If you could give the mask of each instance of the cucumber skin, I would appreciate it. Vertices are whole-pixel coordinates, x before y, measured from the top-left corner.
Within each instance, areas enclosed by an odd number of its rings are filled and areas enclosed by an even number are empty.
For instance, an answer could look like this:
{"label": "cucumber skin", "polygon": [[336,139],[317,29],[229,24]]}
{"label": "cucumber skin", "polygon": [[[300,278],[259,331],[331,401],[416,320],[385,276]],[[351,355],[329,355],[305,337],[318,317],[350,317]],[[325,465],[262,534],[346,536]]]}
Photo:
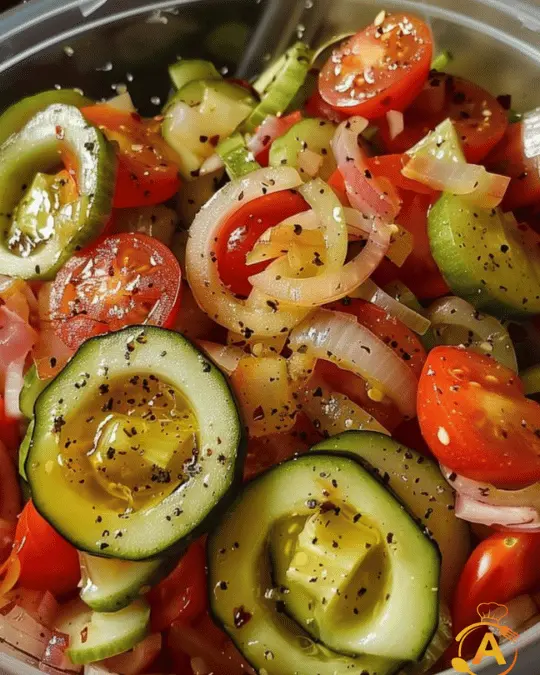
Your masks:
{"label": "cucumber skin", "polygon": [[178,90],[193,80],[204,79],[212,79],[221,80],[222,77],[211,62],[197,59],[191,60],[181,60],[169,66],[169,75],[173,85]]}
{"label": "cucumber skin", "polygon": [[465,272],[463,262],[455,255],[449,257],[449,251],[458,249],[460,245],[455,240],[450,224],[450,219],[444,212],[444,194],[431,208],[428,218],[428,236],[432,255],[444,279],[454,294],[466,300],[476,308],[501,319],[518,318],[531,318],[531,312],[524,311],[522,305],[518,306],[494,298],[485,287],[477,285],[472,278]]}

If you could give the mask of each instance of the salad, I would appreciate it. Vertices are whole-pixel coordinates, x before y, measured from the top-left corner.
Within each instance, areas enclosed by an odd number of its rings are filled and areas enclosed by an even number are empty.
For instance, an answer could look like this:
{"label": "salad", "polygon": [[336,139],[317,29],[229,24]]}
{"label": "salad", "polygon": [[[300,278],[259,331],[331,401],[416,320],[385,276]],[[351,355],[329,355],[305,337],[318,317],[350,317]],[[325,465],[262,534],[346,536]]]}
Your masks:
{"label": "salad", "polygon": [[226,78],[207,60],[181,60],[170,66],[171,94],[160,115],[144,120],[125,91],[109,101],[91,101],[76,89],[39,92],[12,105],[0,117],[0,650],[49,673],[221,675],[377,675],[437,673],[456,657],[454,637],[475,621],[479,603],[506,604],[508,631],[521,631],[540,620],[540,190],[540,109],[518,115],[505,91],[496,98],[473,82],[451,74],[451,54],[436,54],[430,28],[418,16],[381,11],[366,28],[315,48],[297,41],[253,82]]}

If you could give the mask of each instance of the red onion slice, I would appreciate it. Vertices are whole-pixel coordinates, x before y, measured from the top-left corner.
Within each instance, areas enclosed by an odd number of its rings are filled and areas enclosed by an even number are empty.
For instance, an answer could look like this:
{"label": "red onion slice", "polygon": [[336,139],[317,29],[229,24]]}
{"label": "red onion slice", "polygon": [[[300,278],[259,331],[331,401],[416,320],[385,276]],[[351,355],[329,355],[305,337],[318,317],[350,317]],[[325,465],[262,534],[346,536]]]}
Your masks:
{"label": "red onion slice", "polygon": [[505,506],[496,506],[475,500],[467,496],[458,494],[456,498],[455,516],[469,522],[483,524],[489,526],[499,525],[512,530],[522,530],[532,532],[540,531],[540,516],[537,510],[531,507]]}

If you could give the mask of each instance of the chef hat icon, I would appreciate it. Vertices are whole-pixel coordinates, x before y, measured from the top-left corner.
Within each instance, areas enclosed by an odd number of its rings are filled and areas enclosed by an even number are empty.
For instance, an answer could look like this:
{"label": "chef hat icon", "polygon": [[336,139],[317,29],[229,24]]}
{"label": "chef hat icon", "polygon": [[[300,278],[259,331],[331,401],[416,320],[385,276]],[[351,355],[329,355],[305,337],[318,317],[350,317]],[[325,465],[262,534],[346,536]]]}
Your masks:
{"label": "chef hat icon", "polygon": [[508,614],[508,610],[506,606],[493,602],[489,603],[482,603],[477,606],[477,612],[482,622],[494,622],[499,623]]}

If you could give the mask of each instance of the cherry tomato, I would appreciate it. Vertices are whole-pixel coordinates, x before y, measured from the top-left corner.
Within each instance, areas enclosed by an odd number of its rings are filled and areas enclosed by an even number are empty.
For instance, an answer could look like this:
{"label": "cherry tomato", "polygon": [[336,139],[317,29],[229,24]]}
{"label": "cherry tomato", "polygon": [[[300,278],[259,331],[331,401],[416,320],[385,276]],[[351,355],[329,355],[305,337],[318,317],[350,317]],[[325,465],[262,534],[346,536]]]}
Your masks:
{"label": "cherry tomato", "polygon": [[28,501],[21,514],[16,528],[14,549],[17,553],[21,566],[19,583],[22,587],[34,590],[49,591],[55,595],[63,595],[76,589],[81,577],[79,559],[77,550],[60,535],[56,531],[38,512],[31,501]]}
{"label": "cherry tomato", "polygon": [[382,155],[366,159],[367,167],[375,177],[383,177],[388,179],[392,185],[401,190],[406,190],[421,194],[434,196],[439,194],[439,193],[417,181],[407,178],[402,174],[402,170],[410,160],[410,156],[403,154]]}
{"label": "cherry tomato", "polygon": [[375,22],[339,46],[324,66],[319,77],[319,91],[323,99],[338,111],[373,119],[380,117],[390,110],[403,110],[411,104],[422,89],[427,78],[432,57],[432,37],[429,27],[421,20],[415,16],[399,13],[378,16]]}
{"label": "cherry tomato", "polygon": [[248,280],[249,277],[263,271],[269,263],[263,262],[248,266],[246,262],[246,255],[252,249],[259,238],[266,230],[278,224],[285,219],[309,208],[301,196],[291,191],[282,191],[262,196],[239,208],[222,227],[216,247],[216,254],[219,272],[222,280],[235,293],[240,296],[247,297],[252,287]]}
{"label": "cherry tomato", "polygon": [[420,379],[418,393],[418,418],[424,438],[439,461],[453,471],[474,480],[489,482],[500,487],[524,486],[540,480],[540,405],[524,396],[522,384],[514,372],[490,358],[465,349],[445,346],[436,348],[429,353]]}
{"label": "cherry tomato", "polygon": [[20,442],[20,434],[19,421],[5,415],[5,409],[4,398],[0,394],[0,439],[4,444],[12,456],[17,452]]}
{"label": "cherry tomato", "polygon": [[169,628],[173,622],[178,621],[185,623],[193,620],[205,612],[207,605],[206,576],[205,566],[206,562],[204,545],[200,540],[193,543],[170,574],[149,592],[147,598],[151,607],[151,623],[152,631],[159,632]]}
{"label": "cherry tomato", "polygon": [[432,71],[425,87],[416,100],[405,113],[404,131],[391,139],[386,119],[381,119],[379,123],[381,136],[389,153],[403,153],[414,145],[446,118],[452,119],[461,142],[467,161],[473,163],[480,163],[503,137],[508,124],[506,112],[499,102],[484,89],[466,79]]}
{"label": "cherry tomato", "polygon": [[493,534],[479,544],[469,558],[463,570],[455,592],[452,609],[453,619],[453,629],[455,636],[464,628],[478,621],[477,606],[481,603],[494,603],[504,604],[520,595],[537,591],[540,587],[540,533],[518,533],[503,532]]}
{"label": "cherry tomato", "polygon": [[[327,308],[356,316],[359,322],[387,344],[403,359],[415,374],[419,378],[426,356],[426,352],[416,336],[400,321],[380,308],[364,300],[347,298],[331,304]],[[339,392],[347,396],[371,415],[390,431],[397,427],[404,419],[392,400],[386,397],[381,401],[375,401],[367,394],[371,388],[364,379],[340,368],[329,361],[319,360],[314,371],[323,378],[333,391]]]}
{"label": "cherry tomato", "polygon": [[306,102],[305,107],[306,116],[327,119],[338,124],[348,117],[348,114],[335,109],[323,99],[317,88],[315,90]]}
{"label": "cherry tomato", "polygon": [[491,171],[505,175],[512,178],[504,197],[503,204],[504,210],[513,210],[521,207],[533,205],[540,201],[540,161],[538,157],[528,158],[525,155],[523,141],[523,123],[515,123],[509,125],[503,138],[486,159],[486,165]]}
{"label": "cherry tomato", "polygon": [[275,123],[279,128],[277,136],[271,140],[269,136],[265,139],[266,141],[264,149],[256,155],[255,160],[262,166],[268,166],[269,162],[269,154],[273,141],[282,136],[294,125],[302,120],[302,115],[300,111],[296,111],[278,119]]}
{"label": "cherry tomato", "polygon": [[328,180],[328,183],[342,204],[349,207],[349,202],[346,190],[345,182],[343,177],[339,169],[336,169],[331,175]]}
{"label": "cherry tomato", "polygon": [[117,208],[134,207],[157,204],[166,201],[177,193],[180,184],[178,174],[178,169],[173,152],[156,130],[155,122],[143,120],[137,113],[128,113],[117,110],[105,104],[97,104],[80,109],[86,119],[100,128],[108,139],[117,143],[118,167],[113,205]]}
{"label": "cherry tomato", "polygon": [[132,325],[146,323],[169,328],[173,326],[179,310],[181,283],[181,271],[177,259],[167,247],[157,240],[142,234],[122,233],[99,240],[93,247],[73,256],[58,273],[52,287],[49,301],[53,327],[60,339],[70,348],[77,349],[87,338]]}

